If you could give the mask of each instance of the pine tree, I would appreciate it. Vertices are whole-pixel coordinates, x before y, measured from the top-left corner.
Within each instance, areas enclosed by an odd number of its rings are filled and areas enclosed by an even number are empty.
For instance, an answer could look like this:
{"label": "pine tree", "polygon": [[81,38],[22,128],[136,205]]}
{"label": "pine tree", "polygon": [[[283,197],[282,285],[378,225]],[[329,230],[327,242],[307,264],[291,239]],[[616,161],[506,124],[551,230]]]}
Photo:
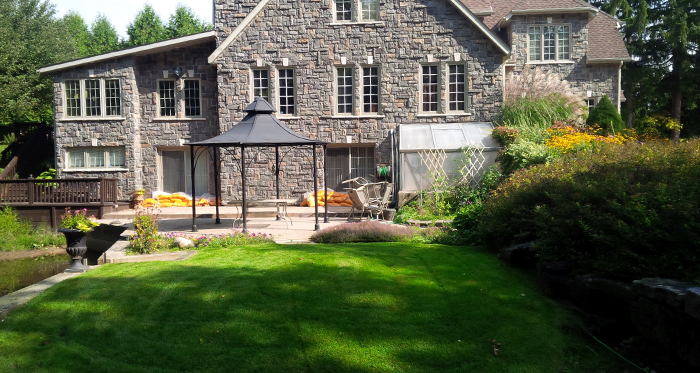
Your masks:
{"label": "pine tree", "polygon": [[589,116],[586,122],[587,125],[591,126],[595,124],[599,125],[605,134],[618,133],[625,129],[625,124],[622,119],[616,108],[607,96],[608,95],[603,95],[597,105],[590,111]]}

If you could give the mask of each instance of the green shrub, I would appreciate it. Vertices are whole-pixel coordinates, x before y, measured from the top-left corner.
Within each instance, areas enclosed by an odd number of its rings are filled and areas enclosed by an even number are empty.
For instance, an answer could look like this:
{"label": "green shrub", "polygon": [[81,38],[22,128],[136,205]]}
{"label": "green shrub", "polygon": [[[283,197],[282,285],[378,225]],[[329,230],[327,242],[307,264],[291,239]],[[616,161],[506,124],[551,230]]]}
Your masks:
{"label": "green shrub", "polygon": [[457,244],[474,244],[479,243],[479,237],[477,233],[478,224],[481,218],[483,211],[483,205],[491,191],[495,189],[501,181],[503,177],[496,166],[492,166],[484,175],[480,184],[478,187],[468,187],[461,189],[457,189],[456,197],[461,199],[458,204],[460,207],[451,225],[452,229],[450,235],[452,239],[451,241]]}
{"label": "green shrub", "polygon": [[518,171],[499,187],[484,206],[478,229],[480,238],[488,246],[495,249],[536,238],[542,260],[573,261],[581,271],[592,272],[623,280],[647,277],[667,277],[690,281],[700,282],[700,168],[700,141],[694,140],[675,145],[663,142],[642,144],[614,145],[604,144],[585,152],[575,154],[549,163]]}
{"label": "green shrub", "polygon": [[498,157],[502,169],[504,174],[508,175],[517,170],[538,164],[543,164],[552,161],[558,157],[559,153],[545,145],[544,143],[539,143],[523,139],[522,139],[502,150]]}
{"label": "green shrub", "polygon": [[586,121],[586,124],[590,126],[597,124],[601,127],[604,135],[620,133],[626,128],[625,124],[616,108],[607,96],[608,95],[603,95],[601,99],[595,107],[590,111],[589,116]]}
{"label": "green shrub", "polygon": [[41,224],[35,229],[30,222],[24,219],[19,218],[15,210],[10,207],[4,207],[0,209],[0,241],[3,243],[0,246],[0,251],[9,251],[28,250],[50,246],[56,246],[65,245],[65,240],[63,235],[55,235],[47,224]]}
{"label": "green shrub", "polygon": [[517,129],[503,126],[498,126],[493,129],[491,134],[493,138],[503,146],[506,147],[514,143],[517,139],[519,135],[519,131]]}
{"label": "green shrub", "polygon": [[552,126],[554,121],[565,121],[574,118],[574,109],[569,104],[568,100],[563,96],[559,94],[552,94],[547,96],[539,98],[532,98],[526,97],[514,100],[508,100],[504,105],[503,110],[500,116],[496,121],[500,126],[514,128],[518,130],[521,138],[531,141],[542,142],[546,139],[546,129]]}
{"label": "green shrub", "polygon": [[650,141],[668,137],[671,131],[675,129],[681,130],[682,126],[679,122],[670,116],[658,115],[651,115],[649,116],[636,118],[634,124],[634,129],[641,140]]}

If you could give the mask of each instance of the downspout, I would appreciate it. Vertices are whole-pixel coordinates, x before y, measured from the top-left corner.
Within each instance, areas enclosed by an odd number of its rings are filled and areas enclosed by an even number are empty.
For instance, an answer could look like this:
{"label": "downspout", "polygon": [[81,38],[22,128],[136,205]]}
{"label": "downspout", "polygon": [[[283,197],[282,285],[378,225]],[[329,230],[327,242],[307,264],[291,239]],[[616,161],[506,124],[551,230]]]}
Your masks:
{"label": "downspout", "polygon": [[623,62],[620,62],[618,69],[618,73],[617,92],[617,109],[619,114],[621,111],[621,97],[622,93],[621,84],[621,69],[623,65]]}
{"label": "downspout", "polygon": [[399,181],[398,175],[399,175],[397,163],[397,157],[396,134],[396,129],[390,130],[391,150],[391,157],[392,179],[393,184],[392,199],[392,204],[394,208],[398,207],[398,191],[400,190]]}

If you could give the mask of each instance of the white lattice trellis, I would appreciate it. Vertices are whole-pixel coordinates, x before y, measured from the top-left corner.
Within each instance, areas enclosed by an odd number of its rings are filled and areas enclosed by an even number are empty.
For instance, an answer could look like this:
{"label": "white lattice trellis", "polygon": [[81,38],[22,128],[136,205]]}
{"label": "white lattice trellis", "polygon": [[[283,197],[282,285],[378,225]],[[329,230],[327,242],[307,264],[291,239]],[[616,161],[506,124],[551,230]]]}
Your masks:
{"label": "white lattice trellis", "polygon": [[458,170],[461,176],[461,183],[470,185],[470,186],[474,187],[478,186],[481,182],[484,167],[486,162],[486,158],[484,152],[485,146],[481,141],[477,144],[472,144],[465,146],[462,150],[465,162],[460,165]]}

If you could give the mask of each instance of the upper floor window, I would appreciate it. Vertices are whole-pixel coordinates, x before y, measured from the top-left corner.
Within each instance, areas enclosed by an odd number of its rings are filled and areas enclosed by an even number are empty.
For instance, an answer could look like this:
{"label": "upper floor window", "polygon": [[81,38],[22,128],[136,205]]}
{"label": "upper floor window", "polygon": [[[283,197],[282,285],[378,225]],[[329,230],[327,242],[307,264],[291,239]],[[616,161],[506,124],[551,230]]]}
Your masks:
{"label": "upper floor window", "polygon": [[187,117],[197,117],[201,116],[201,101],[200,80],[189,79],[184,81],[184,85],[183,92],[185,115]]}
{"label": "upper floor window", "polygon": [[379,20],[379,0],[360,0],[362,5],[361,20]]}
{"label": "upper floor window", "polygon": [[379,67],[363,67],[363,113],[377,113],[379,110]]}
{"label": "upper floor window", "polygon": [[438,98],[439,84],[438,65],[426,65],[422,67],[422,112],[438,112]]}
{"label": "upper floor window", "polygon": [[466,105],[466,68],[465,64],[448,64],[449,83],[448,90],[448,107],[449,111],[465,111]]}
{"label": "upper floor window", "polygon": [[[335,0],[335,21],[350,22],[354,20],[361,21],[379,21],[379,0]],[[358,8],[359,10],[355,15],[355,9]]]}
{"label": "upper floor window", "polygon": [[278,94],[279,98],[279,113],[283,115],[294,115],[296,111],[294,75],[294,69],[280,69],[278,72],[278,84],[279,90]]}
{"label": "upper floor window", "polygon": [[[178,89],[176,80],[158,80],[158,112],[160,117],[176,117],[178,112],[185,117],[198,117],[202,116],[201,93],[201,84],[199,79],[183,79],[181,89],[182,89],[181,96],[178,96]],[[180,100],[180,108],[178,111],[178,100]]]}
{"label": "upper floor window", "polygon": [[353,4],[354,0],[336,0],[336,21],[352,21],[352,13]]}
{"label": "upper floor window", "polygon": [[349,67],[339,67],[337,70],[337,114],[353,114],[353,94],[354,96],[353,87],[353,68]]}
{"label": "upper floor window", "polygon": [[162,117],[174,117],[176,112],[175,91],[175,80],[162,80],[158,82],[159,88],[158,87],[159,99],[159,115]]}
{"label": "upper floor window", "polygon": [[252,70],[253,78],[253,100],[257,97],[263,97],[266,101],[270,102],[269,91],[269,70],[258,69]]}
{"label": "upper floor window", "polygon": [[121,96],[120,83],[119,79],[83,79],[81,80],[66,80],[64,83],[65,91],[65,117],[108,117],[121,115]]}
{"label": "upper floor window", "polygon": [[529,46],[528,53],[528,57],[529,61],[545,61],[570,60],[570,25],[537,25],[528,27]]}

